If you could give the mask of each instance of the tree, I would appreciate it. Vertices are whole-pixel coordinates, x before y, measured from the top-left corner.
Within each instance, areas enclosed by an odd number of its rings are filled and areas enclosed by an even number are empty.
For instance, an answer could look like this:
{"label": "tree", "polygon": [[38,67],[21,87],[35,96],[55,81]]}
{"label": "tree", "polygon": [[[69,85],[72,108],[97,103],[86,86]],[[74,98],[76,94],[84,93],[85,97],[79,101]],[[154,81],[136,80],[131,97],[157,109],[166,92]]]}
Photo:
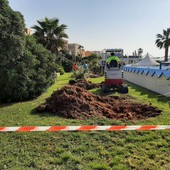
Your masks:
{"label": "tree", "polygon": [[44,48],[42,44],[37,44],[36,40],[31,36],[25,36],[24,31],[25,26],[23,16],[18,12],[13,11],[10,7],[7,0],[0,0],[0,12],[1,10],[0,17],[0,101],[7,102],[17,101],[21,101],[29,99],[36,97],[46,90],[55,80],[55,76],[54,74],[58,67],[57,66],[55,60],[56,55],[52,55],[50,51]]}
{"label": "tree", "polygon": [[91,55],[87,57],[83,57],[82,60],[87,62],[89,66],[89,70],[94,73],[97,74],[101,72],[101,69],[99,64],[99,60],[103,59],[101,58],[103,57],[96,55],[98,54],[91,54]]}
{"label": "tree", "polygon": [[37,44],[37,43],[33,36],[27,36],[26,39],[26,49],[24,52],[24,73],[27,77],[29,79],[29,83],[30,83],[32,87],[31,90],[30,90],[29,86],[27,90],[29,93],[29,98],[33,98],[36,97],[46,90],[49,86],[53,84],[55,80],[55,71],[60,67],[56,64],[55,59],[56,61],[56,56],[51,54],[51,52],[43,47],[42,44]]}
{"label": "tree", "polygon": [[[1,10],[0,17],[0,101],[4,93],[4,97],[5,95],[5,89],[10,81],[16,76],[15,72],[20,72],[19,67],[20,61],[22,57],[25,47],[25,37],[23,29],[24,31],[25,26],[24,22],[23,17],[19,12],[16,12],[11,9],[7,0],[1,0],[0,3],[0,12]],[[11,92],[9,89],[9,93]]]}
{"label": "tree", "polygon": [[170,28],[167,28],[167,30],[163,30],[163,34],[161,35],[162,34],[157,34],[157,38],[155,44],[156,44],[158,48],[163,49],[161,48],[165,48],[165,56],[164,61],[168,61],[168,54],[170,43]]}
{"label": "tree", "polygon": [[35,31],[34,35],[38,41],[38,42],[43,44],[45,48],[49,50],[53,53],[58,53],[58,51],[60,48],[63,49],[65,43],[63,38],[68,38],[68,35],[64,32],[67,27],[67,26],[63,24],[59,25],[59,19],[56,18],[52,19],[48,19],[47,17],[42,21],[37,21],[39,25],[35,25],[31,28],[35,29]]}
{"label": "tree", "polygon": [[25,49],[23,53],[23,55],[18,62],[18,65],[14,68],[7,71],[7,81],[0,94],[0,100],[4,102],[18,101],[22,101],[30,99],[32,99],[38,96],[43,92],[51,85],[54,83],[55,79],[55,71],[56,71],[58,67],[55,61],[56,56],[51,54],[51,52],[43,47],[42,44],[37,44],[36,41],[33,36],[26,36],[26,44]]}

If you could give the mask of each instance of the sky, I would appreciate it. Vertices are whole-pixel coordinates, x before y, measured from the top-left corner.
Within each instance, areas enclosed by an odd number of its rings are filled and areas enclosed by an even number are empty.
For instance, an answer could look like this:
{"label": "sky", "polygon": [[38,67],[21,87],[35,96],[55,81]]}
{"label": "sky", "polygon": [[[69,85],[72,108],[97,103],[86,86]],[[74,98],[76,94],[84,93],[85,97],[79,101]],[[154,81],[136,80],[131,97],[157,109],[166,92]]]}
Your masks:
{"label": "sky", "polygon": [[38,24],[36,20],[43,20],[45,17],[50,18],[58,18],[60,24],[65,24],[68,26],[65,32],[69,35],[68,43],[77,43],[84,46],[85,50],[96,51],[100,51],[104,49],[111,48],[120,48],[124,49],[124,54],[129,55],[141,48],[143,49],[143,55],[148,52],[151,56],[156,57],[160,57],[164,56],[164,49],[157,48],[155,44],[156,36],[159,32],[161,35],[164,29],[170,28],[170,0],[9,0],[9,4],[11,8],[15,11],[19,11],[24,17],[26,26],[31,27]]}

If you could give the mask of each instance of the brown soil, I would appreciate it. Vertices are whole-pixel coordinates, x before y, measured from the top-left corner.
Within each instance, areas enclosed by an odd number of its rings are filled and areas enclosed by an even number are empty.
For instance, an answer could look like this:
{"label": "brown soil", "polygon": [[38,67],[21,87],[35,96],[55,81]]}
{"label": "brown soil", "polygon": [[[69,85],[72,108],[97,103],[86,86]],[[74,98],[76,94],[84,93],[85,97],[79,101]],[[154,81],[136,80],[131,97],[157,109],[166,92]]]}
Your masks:
{"label": "brown soil", "polygon": [[82,88],[74,85],[69,85],[64,87],[60,90],[56,91],[52,94],[50,98],[48,98],[44,104],[40,105],[37,109],[37,111],[42,112],[47,111],[61,116],[66,118],[81,119],[85,119],[93,117],[106,117],[112,119],[134,120],[145,119],[149,117],[153,117],[158,116],[161,112],[162,111],[150,105],[143,104],[134,102],[134,100],[129,97],[125,97],[126,95],[122,97],[106,96],[100,96],[93,94]]}
{"label": "brown soil", "polygon": [[96,84],[91,82],[92,81],[87,81],[84,79],[79,79],[77,80],[70,80],[69,83],[71,85],[77,86],[85,89],[88,90],[95,88],[100,87],[100,84]]}

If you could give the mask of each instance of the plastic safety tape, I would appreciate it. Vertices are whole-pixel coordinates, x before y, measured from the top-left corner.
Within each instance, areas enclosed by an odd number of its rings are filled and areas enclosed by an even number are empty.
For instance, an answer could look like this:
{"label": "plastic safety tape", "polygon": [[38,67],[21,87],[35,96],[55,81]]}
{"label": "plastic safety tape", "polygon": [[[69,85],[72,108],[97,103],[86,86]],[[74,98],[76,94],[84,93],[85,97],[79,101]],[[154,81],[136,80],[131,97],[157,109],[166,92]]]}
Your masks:
{"label": "plastic safety tape", "polygon": [[0,132],[24,132],[41,131],[105,131],[128,131],[135,130],[139,131],[148,130],[170,130],[170,125],[144,125],[138,126],[140,125],[130,126],[98,126],[88,125],[86,126],[28,126],[10,127],[0,127]]}

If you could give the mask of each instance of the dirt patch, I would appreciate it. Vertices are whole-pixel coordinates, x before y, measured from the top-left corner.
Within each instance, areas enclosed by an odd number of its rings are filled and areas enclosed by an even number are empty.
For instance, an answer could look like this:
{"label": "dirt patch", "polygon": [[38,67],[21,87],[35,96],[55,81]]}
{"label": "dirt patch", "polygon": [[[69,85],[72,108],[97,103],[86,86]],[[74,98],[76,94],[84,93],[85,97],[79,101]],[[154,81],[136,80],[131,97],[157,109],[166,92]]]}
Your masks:
{"label": "dirt patch", "polygon": [[145,119],[149,117],[154,117],[160,115],[161,112],[162,111],[150,105],[143,104],[137,103],[132,100],[128,99],[131,97],[118,97],[100,96],[93,94],[82,88],[77,86],[69,85],[64,87],[60,90],[56,91],[52,94],[50,98],[48,98],[44,104],[40,105],[37,109],[37,111],[42,112],[47,111],[61,116],[66,118],[81,119],[85,119],[93,117],[103,117],[103,116],[111,119],[115,119],[134,120]]}
{"label": "dirt patch", "polygon": [[85,89],[88,90],[95,88],[96,88],[100,87],[100,83],[98,84],[92,83],[91,81],[87,81],[84,79],[80,79],[76,80],[70,80],[69,83],[71,85],[77,86]]}
{"label": "dirt patch", "polygon": [[96,78],[101,77],[101,75],[95,74],[91,74],[90,73],[89,78]]}

